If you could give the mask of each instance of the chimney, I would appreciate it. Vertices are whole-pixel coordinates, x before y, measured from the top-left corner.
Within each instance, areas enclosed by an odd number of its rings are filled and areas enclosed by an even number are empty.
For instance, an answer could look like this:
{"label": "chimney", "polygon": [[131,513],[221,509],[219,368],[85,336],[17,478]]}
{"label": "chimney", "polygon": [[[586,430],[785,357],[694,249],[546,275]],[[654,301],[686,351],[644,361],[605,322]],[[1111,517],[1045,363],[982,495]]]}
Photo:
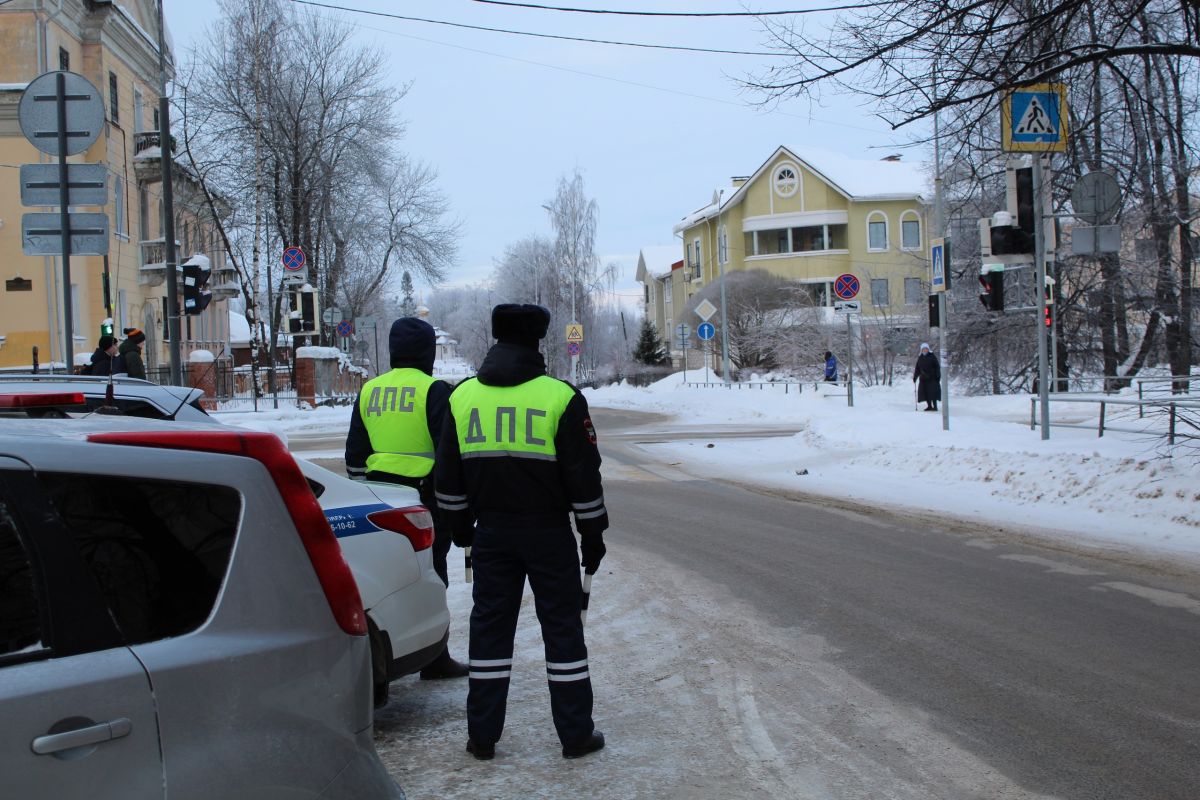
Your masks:
{"label": "chimney", "polygon": [[735,176],[730,179],[731,183],[734,188],[738,188],[744,184],[749,180],[749,176]]}

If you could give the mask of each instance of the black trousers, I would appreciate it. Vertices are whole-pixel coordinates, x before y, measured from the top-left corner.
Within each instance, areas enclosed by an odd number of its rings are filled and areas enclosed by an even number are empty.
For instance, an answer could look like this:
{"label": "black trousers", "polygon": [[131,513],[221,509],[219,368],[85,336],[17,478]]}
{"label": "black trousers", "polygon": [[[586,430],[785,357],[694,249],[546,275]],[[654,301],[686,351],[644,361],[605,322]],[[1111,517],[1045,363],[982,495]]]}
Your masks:
{"label": "black trousers", "polygon": [[467,706],[469,736],[479,744],[493,744],[501,738],[513,660],[514,640],[525,580],[529,580],[543,637],[553,721],[560,740],[565,747],[585,741],[593,731],[592,709],[593,701],[581,615],[582,593],[578,549],[570,525],[548,528],[497,528],[480,525],[476,529],[472,552],[474,572],[473,607],[470,623],[470,673]]}

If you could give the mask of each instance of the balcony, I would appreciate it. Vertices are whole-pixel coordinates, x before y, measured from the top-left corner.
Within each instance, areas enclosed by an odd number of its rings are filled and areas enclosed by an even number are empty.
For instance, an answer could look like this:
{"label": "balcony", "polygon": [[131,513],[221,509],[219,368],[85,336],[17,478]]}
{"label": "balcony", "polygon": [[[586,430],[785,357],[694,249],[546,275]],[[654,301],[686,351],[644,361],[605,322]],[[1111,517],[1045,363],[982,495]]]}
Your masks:
{"label": "balcony", "polygon": [[[149,183],[161,181],[161,160],[162,150],[160,133],[156,131],[134,133],[134,167],[137,178],[140,182]],[[176,140],[174,136],[169,136],[169,142],[170,152],[174,155],[176,151]]]}
{"label": "balcony", "polygon": [[[139,272],[139,284],[145,286],[160,286],[165,282],[166,272],[166,245],[165,238],[159,238],[154,240],[147,240],[139,242],[141,253],[141,266]],[[177,250],[181,246],[176,242]]]}

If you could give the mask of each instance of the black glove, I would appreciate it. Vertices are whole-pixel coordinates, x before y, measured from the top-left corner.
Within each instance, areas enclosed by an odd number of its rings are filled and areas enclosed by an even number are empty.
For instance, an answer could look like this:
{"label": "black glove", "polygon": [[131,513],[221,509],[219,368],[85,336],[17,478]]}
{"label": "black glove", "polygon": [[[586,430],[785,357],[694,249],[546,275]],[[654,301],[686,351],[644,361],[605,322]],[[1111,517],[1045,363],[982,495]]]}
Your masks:
{"label": "black glove", "polygon": [[587,575],[595,574],[605,554],[606,550],[601,533],[581,534],[581,546],[582,556],[581,563]]}
{"label": "black glove", "polygon": [[451,537],[453,544],[462,549],[473,546],[474,530],[473,524],[454,524],[451,529]]}

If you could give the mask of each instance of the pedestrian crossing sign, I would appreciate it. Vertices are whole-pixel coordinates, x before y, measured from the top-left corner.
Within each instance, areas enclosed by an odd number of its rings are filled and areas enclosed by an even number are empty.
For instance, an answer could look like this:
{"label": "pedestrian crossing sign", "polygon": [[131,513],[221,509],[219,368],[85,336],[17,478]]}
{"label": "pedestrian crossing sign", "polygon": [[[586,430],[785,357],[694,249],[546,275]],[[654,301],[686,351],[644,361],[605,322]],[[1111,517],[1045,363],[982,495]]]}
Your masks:
{"label": "pedestrian crossing sign", "polygon": [[566,326],[566,341],[569,343],[580,343],[584,340],[583,325],[576,323]]}
{"label": "pedestrian crossing sign", "polygon": [[1009,152],[1065,152],[1068,132],[1068,120],[1065,84],[1059,83],[1032,84],[1014,90],[1005,96],[1001,104],[1002,150]]}
{"label": "pedestrian crossing sign", "polygon": [[946,243],[944,238],[936,238],[931,240],[931,292],[946,292],[949,284],[946,268]]}

